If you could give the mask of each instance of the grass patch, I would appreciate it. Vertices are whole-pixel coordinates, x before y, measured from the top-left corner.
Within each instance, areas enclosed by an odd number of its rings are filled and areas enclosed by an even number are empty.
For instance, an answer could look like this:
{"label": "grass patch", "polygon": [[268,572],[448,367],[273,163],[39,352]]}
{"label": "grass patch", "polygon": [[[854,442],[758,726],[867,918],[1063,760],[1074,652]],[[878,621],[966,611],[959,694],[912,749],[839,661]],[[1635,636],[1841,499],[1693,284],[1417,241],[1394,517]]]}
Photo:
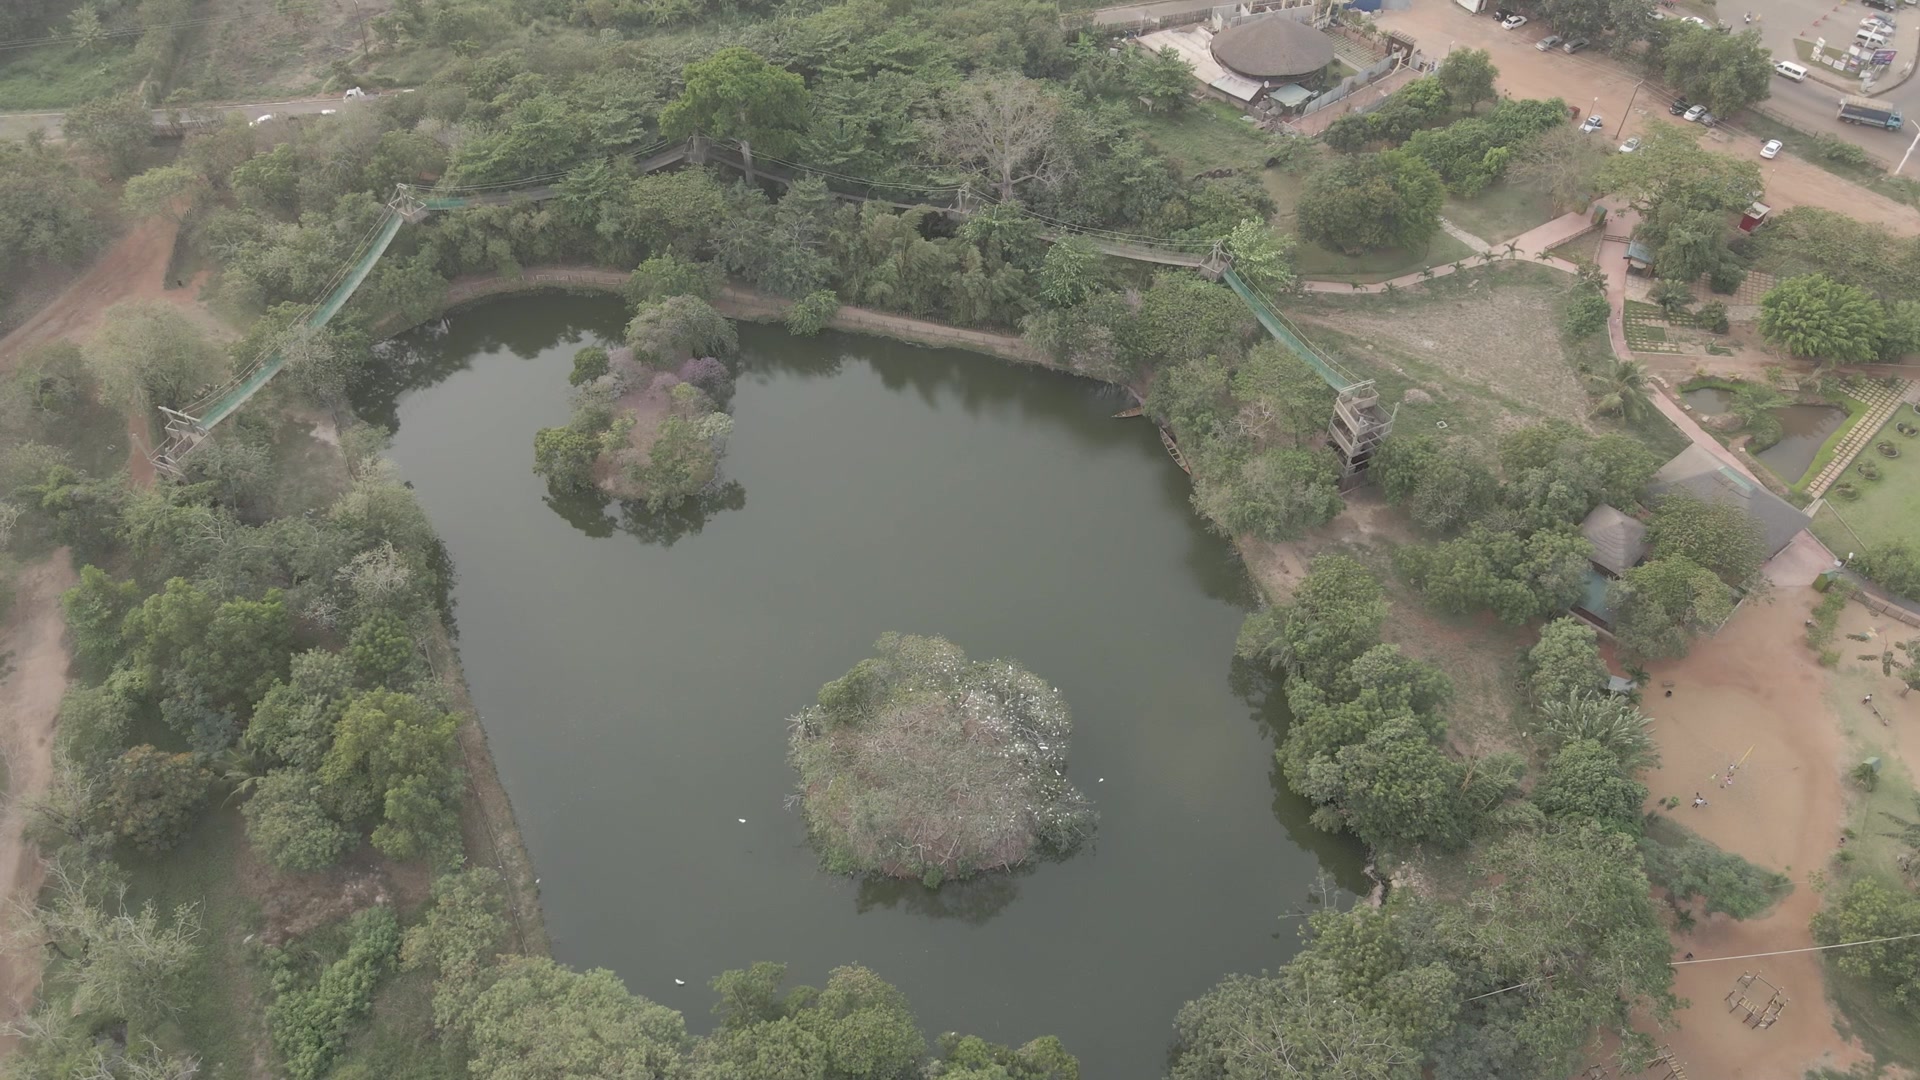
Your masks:
{"label": "grass patch", "polygon": [[[15,50],[0,67],[0,98],[9,110],[25,111],[59,109],[134,86],[141,78],[141,67],[134,57],[133,38],[117,38],[126,44],[105,44],[92,53],[66,44]],[[50,33],[64,34],[64,26],[57,26]]]}
{"label": "grass patch", "polygon": [[1625,303],[1624,318],[1624,335],[1631,351],[1678,354],[1681,350],[1677,344],[1668,341],[1666,331],[1668,320],[1664,311],[1658,306],[1628,299]]}
{"label": "grass patch", "polygon": [[200,1054],[206,1080],[244,1080],[255,1075],[254,1048],[266,1045],[263,999],[256,995],[249,947],[243,940],[257,929],[261,913],[235,879],[244,841],[244,824],[237,808],[216,805],[200,819],[181,846],[161,856],[127,854],[119,860],[130,878],[129,904],[136,906],[150,899],[164,911],[186,902],[199,904],[203,926],[201,953],[185,980],[174,1019],[149,1035],[166,1048]]}
{"label": "grass patch", "polygon": [[[1855,501],[1844,501],[1828,498],[1827,505],[1845,528],[1835,539],[1841,536],[1857,538],[1840,540],[1839,547],[1853,550],[1882,541],[1920,536],[1920,438],[1904,438],[1895,429],[1896,422],[1920,423],[1920,418],[1911,407],[1903,405],[1869,441],[1860,458],[1874,462],[1883,475],[1877,482],[1849,476],[1861,493]],[[1900,449],[1901,457],[1890,459],[1880,456],[1872,447],[1880,441],[1890,441]],[[1821,531],[1821,519],[1827,516],[1825,509],[1815,520],[1816,534],[1831,545],[1834,541]]]}
{"label": "grass patch", "polygon": [[1494,245],[1517,236],[1556,217],[1550,196],[1541,185],[1501,181],[1471,198],[1448,195],[1442,209],[1443,216],[1460,228]]}
{"label": "grass patch", "polygon": [[1140,132],[1156,149],[1177,161],[1188,176],[1226,167],[1242,171],[1262,170],[1274,152],[1273,138],[1247,121],[1244,114],[1220,102],[1208,101],[1193,105],[1179,111],[1144,117],[1137,121]]}
{"label": "grass patch", "polygon": [[456,1055],[451,1040],[421,1038],[423,1032],[433,1031],[432,974],[425,970],[397,973],[382,981],[368,1025],[351,1039],[335,1064],[332,1075],[341,1078],[407,1078],[411,1080],[459,1080],[467,1075],[462,1061]]}
{"label": "grass patch", "polygon": [[1389,249],[1350,256],[1304,242],[1298,247],[1297,260],[1299,272],[1306,279],[1373,283],[1418,272],[1424,268],[1436,268],[1471,258],[1475,253],[1465,244],[1444,232],[1437,232],[1425,250],[1417,252]]}

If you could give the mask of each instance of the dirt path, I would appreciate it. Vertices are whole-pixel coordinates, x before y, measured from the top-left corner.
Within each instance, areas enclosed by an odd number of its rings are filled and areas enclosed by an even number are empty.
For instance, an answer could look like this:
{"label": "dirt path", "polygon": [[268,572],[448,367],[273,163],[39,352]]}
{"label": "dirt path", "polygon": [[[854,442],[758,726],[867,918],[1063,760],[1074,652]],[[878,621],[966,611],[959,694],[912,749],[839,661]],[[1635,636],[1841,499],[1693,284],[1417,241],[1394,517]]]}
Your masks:
{"label": "dirt path", "polygon": [[[1810,885],[1810,873],[1826,869],[1847,817],[1842,770],[1847,754],[1845,735],[1829,699],[1829,675],[1804,643],[1803,623],[1818,596],[1808,587],[1781,587],[1770,602],[1750,603],[1717,635],[1699,640],[1687,658],[1654,666],[1647,702],[1664,761],[1648,777],[1650,811],[1661,797],[1678,796],[1682,804],[1669,814],[1716,845],[1791,877],[1795,889],[1764,917],[1741,922],[1722,915],[1700,918],[1692,932],[1676,934],[1676,955],[1691,951],[1698,959],[1812,946],[1809,921],[1822,899]],[[1677,1029],[1655,1037],[1672,1045],[1690,1074],[1736,1080],[1801,1076],[1806,1069],[1823,1065],[1844,1069],[1865,1055],[1836,1029],[1818,953],[1678,966],[1674,989],[1692,1005],[1676,1015]],[[1748,970],[1785,989],[1792,1001],[1775,1026],[1763,1032],[1744,1026],[1722,1003],[1735,980]],[[1744,760],[1730,787],[1720,783],[1728,764]],[[1703,809],[1689,807],[1697,791],[1709,801]]]}
{"label": "dirt path", "polygon": [[[8,769],[6,799],[0,814],[0,902],[32,902],[41,885],[44,869],[35,846],[25,838],[22,805],[45,790],[52,773],[52,737],[58,705],[67,687],[68,654],[63,641],[65,627],[58,601],[60,594],[77,581],[68,552],[64,548],[22,569],[13,614],[0,632],[0,657],[9,657],[10,671],[0,683],[0,751],[4,752]],[[0,1021],[12,1021],[31,1008],[41,972],[38,953],[0,953]]]}
{"label": "dirt path", "polygon": [[192,290],[166,291],[165,274],[179,226],[157,216],[141,222],[102,253],[94,264],[60,295],[0,341],[0,372],[10,367],[27,347],[63,339],[82,340],[99,327],[103,312],[112,305],[126,299],[163,299],[190,304]]}

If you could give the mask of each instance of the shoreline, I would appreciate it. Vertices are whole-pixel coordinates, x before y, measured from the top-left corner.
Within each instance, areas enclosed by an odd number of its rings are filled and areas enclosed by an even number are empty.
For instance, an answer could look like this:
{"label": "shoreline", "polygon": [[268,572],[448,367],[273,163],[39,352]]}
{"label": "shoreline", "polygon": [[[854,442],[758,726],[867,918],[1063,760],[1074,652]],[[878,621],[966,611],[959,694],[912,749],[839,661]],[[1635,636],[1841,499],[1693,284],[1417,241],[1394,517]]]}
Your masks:
{"label": "shoreline", "polygon": [[[376,338],[388,338],[486,298],[554,290],[620,294],[630,278],[627,273],[594,266],[562,264],[528,267],[516,276],[495,273],[462,276],[449,283],[445,299],[428,318],[411,322],[390,314],[374,321],[372,332]],[[959,348],[1018,363],[1079,375],[1043,356],[1018,335],[971,329],[844,304],[827,323],[829,329],[885,337],[923,346]],[[717,312],[731,319],[760,323],[780,323],[791,301],[744,286],[726,282],[709,301]]]}

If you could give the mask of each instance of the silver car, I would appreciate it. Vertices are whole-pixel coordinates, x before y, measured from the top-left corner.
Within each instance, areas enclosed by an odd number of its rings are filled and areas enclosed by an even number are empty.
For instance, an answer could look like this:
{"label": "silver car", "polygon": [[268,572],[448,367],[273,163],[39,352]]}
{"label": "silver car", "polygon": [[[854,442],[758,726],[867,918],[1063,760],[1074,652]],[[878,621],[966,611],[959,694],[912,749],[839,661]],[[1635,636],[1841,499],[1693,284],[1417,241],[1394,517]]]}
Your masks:
{"label": "silver car", "polygon": [[1536,48],[1540,51],[1549,51],[1554,47],[1561,44],[1564,39],[1557,35],[1551,35],[1536,43]]}

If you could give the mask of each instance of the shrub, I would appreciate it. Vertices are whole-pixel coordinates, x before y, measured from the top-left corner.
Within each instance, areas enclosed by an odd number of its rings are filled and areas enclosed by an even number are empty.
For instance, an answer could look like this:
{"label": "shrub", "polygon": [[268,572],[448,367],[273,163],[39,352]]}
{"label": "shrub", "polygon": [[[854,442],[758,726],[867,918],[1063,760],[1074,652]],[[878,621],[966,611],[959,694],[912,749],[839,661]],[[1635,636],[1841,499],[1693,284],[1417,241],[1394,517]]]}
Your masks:
{"label": "shrub", "polygon": [[320,804],[320,780],[313,774],[301,769],[278,769],[261,779],[243,808],[249,843],[270,865],[285,871],[316,871],[333,865],[354,841],[352,833],[328,815]]}
{"label": "shrub", "polygon": [[[287,1074],[297,1080],[317,1080],[326,1075],[353,1028],[371,1011],[374,993],[381,979],[392,969],[399,951],[401,937],[398,924],[391,910],[383,906],[370,908],[353,917],[350,927],[351,941],[344,957],[327,966],[312,987],[283,989],[266,1011],[274,1047],[285,1062]],[[284,971],[275,976],[276,987],[286,981]]]}
{"label": "shrub", "polygon": [[1726,334],[1730,328],[1726,305],[1719,301],[1711,301],[1702,305],[1695,314],[1699,324],[1715,333]]}
{"label": "shrub", "polygon": [[119,838],[149,852],[164,852],[177,844],[192,823],[194,814],[206,797],[213,774],[187,753],[169,754],[146,744],[128,749],[110,766],[106,792],[101,807],[110,828]]}
{"label": "shrub", "polygon": [[598,346],[588,346],[582,348],[575,353],[572,371],[569,376],[569,383],[576,386],[593,381],[607,374],[610,369],[609,355],[606,349]]}
{"label": "shrub", "polygon": [[1731,260],[1724,260],[1709,272],[1709,287],[1715,294],[1730,295],[1738,290],[1747,275],[1747,270]]}
{"label": "shrub", "polygon": [[1893,592],[1909,597],[1920,597],[1920,546],[1907,539],[1895,539],[1872,544],[1855,562],[1856,567],[1877,583]]}
{"label": "shrub", "polygon": [[1609,304],[1604,294],[1585,288],[1578,288],[1572,293],[1563,316],[1563,330],[1570,337],[1581,338],[1605,329],[1610,313]]}
{"label": "shrub", "polygon": [[825,329],[837,312],[840,305],[839,297],[830,290],[821,289],[807,294],[792,305],[785,316],[785,324],[789,332],[797,336],[813,336]]}
{"label": "shrub", "polygon": [[1685,312],[1694,299],[1684,283],[1663,280],[1656,283],[1649,292],[1649,300],[1659,306],[1669,318]]}

